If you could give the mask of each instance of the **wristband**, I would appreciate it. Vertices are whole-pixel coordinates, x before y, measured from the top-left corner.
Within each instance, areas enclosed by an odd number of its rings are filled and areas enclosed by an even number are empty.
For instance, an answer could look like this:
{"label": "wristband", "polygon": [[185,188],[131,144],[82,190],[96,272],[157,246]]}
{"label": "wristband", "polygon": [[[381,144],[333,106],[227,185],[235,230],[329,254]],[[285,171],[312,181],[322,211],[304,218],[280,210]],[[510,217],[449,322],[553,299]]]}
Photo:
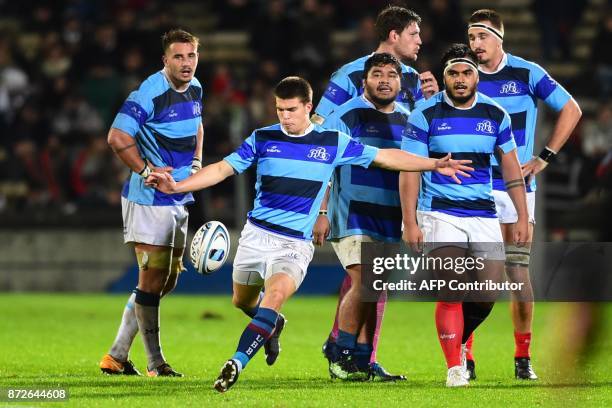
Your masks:
{"label": "wristband", "polygon": [[143,169],[139,172],[137,173],[143,178],[147,178],[152,172],[151,168],[148,165],[148,163],[145,163],[145,165]]}
{"label": "wristband", "polygon": [[557,153],[548,147],[546,146],[537,157],[547,163],[549,163],[552,158],[554,158]]}
{"label": "wristband", "polygon": [[319,215],[327,215],[328,211],[326,210],[320,210],[319,213]]}

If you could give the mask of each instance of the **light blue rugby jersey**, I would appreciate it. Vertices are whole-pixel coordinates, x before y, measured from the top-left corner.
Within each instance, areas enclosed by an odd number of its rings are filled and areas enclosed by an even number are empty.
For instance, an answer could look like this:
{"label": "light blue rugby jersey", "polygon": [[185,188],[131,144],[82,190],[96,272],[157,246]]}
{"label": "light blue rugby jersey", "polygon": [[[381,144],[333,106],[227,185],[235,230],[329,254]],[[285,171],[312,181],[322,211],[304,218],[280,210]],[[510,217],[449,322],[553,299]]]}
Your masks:
{"label": "light blue rugby jersey", "polygon": [[[373,54],[371,54],[355,60],[342,66],[339,70],[333,73],[327,88],[315,110],[316,114],[324,118],[328,118],[336,108],[351,99],[362,94],[363,92],[362,82],[365,63]],[[418,72],[411,67],[401,63],[402,69],[401,88],[396,101],[409,111],[413,109],[416,102],[424,98],[421,89],[421,84]]]}
{"label": "light blue rugby jersey", "polygon": [[411,113],[408,126],[402,144],[402,149],[423,156],[439,158],[450,152],[454,159],[470,159],[475,170],[469,178],[458,176],[463,184],[456,184],[450,177],[434,172],[423,172],[417,210],[440,212],[461,217],[474,217],[497,218],[496,209],[492,192],[492,171],[491,160],[497,146],[505,153],[517,148],[512,133],[509,114],[489,97],[477,92],[475,101],[472,107],[464,109],[455,108],[444,91],[435,95]]}
{"label": "light blue rugby jersey", "polygon": [[[202,101],[202,88],[198,80],[194,77],[186,91],[180,92],[173,89],[161,70],[144,80],[138,90],[132,92],[122,106],[113,123],[112,127],[120,130],[134,137],[141,155],[145,159],[155,167],[172,166],[172,177],[178,181],[187,178],[190,174],[192,160],[195,153],[197,132],[201,123]],[[144,205],[183,205],[194,201],[192,193],[166,194],[144,185],[144,179],[136,173],[131,173],[122,190],[122,196],[131,201]]]}
{"label": "light blue rugby jersey", "polygon": [[[540,99],[557,112],[570,100],[571,96],[562,86],[552,79],[542,67],[534,63],[506,53],[496,73],[487,73],[480,70],[479,77],[478,91],[490,97],[498,103],[510,114],[514,138],[518,147],[517,153],[520,164],[528,162],[533,156],[535,140],[535,132],[537,117],[537,100]],[[493,189],[505,191],[505,187],[499,165],[494,158]],[[527,191],[535,191],[536,186],[535,177],[532,182],[527,184]]]}
{"label": "light blue rugby jersey", "polygon": [[257,226],[275,233],[304,240],[312,240],[312,232],[328,182],[335,167],[345,164],[352,164],[368,167],[376,156],[378,149],[361,144],[347,135],[336,130],[327,130],[317,125],[311,125],[302,136],[289,136],[281,128],[279,124],[255,130],[236,151],[224,159],[240,174],[253,164],[257,164],[257,180],[255,185],[256,195],[253,209],[248,214],[248,220]]}
{"label": "light blue rugby jersey", "polygon": [[[366,169],[353,165],[345,165],[334,170],[333,182],[329,201],[328,214],[331,225],[331,238],[335,239],[353,235],[367,235],[381,241],[394,242],[401,238],[401,226],[402,218],[399,194],[399,172],[375,168]],[[394,111],[389,113],[380,112],[362,95],[350,100],[339,107],[325,121],[323,126],[329,129],[336,129],[347,134],[362,143],[380,148],[401,148],[402,136],[408,122],[409,112],[399,104],[395,103]]]}

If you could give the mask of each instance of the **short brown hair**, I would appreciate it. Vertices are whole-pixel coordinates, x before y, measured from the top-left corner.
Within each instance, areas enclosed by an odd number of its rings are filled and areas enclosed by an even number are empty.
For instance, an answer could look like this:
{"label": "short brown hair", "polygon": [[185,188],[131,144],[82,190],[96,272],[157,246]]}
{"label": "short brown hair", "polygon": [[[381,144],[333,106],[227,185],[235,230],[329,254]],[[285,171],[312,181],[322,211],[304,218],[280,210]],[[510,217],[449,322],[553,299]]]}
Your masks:
{"label": "short brown hair", "polygon": [[172,43],[190,43],[194,45],[197,51],[199,44],[199,38],[184,30],[180,29],[173,29],[163,34],[162,39],[162,47],[164,54]]}
{"label": "short brown hair", "polygon": [[297,76],[291,76],[283,79],[274,87],[274,95],[280,99],[286,99],[299,98],[302,103],[308,103],[312,101],[313,93],[311,85],[304,79]]}
{"label": "short brown hair", "polygon": [[493,10],[489,9],[481,9],[474,12],[469,19],[469,23],[476,23],[484,21],[490,21],[494,28],[495,28],[503,33],[504,31],[504,27],[503,20],[500,14]]}
{"label": "short brown hair", "polygon": [[409,25],[412,23],[420,24],[421,20],[421,17],[413,11],[403,7],[391,5],[382,10],[377,17],[375,25],[376,34],[380,42],[386,41],[390,32],[394,30],[399,34]]}

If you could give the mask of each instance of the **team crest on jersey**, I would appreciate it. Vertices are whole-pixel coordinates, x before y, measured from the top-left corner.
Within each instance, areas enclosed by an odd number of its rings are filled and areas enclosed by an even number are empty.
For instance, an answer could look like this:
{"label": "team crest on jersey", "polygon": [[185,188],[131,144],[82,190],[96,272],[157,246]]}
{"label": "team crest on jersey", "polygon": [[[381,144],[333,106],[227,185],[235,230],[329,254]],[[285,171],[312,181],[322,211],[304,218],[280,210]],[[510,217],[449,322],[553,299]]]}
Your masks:
{"label": "team crest on jersey", "polygon": [[503,84],[500,91],[500,94],[509,95],[517,95],[521,94],[521,87],[514,81],[510,81]]}
{"label": "team crest on jersey", "polygon": [[201,104],[197,101],[193,103],[193,115],[196,116],[201,116],[202,111]]}
{"label": "team crest on jersey", "polygon": [[331,157],[331,154],[327,152],[327,150],[323,147],[319,147],[311,149],[307,157],[310,158],[321,161],[329,161]]}
{"label": "team crest on jersey", "polygon": [[479,132],[490,134],[494,134],[495,133],[495,129],[491,121],[487,120],[484,120],[476,124],[476,131]]}

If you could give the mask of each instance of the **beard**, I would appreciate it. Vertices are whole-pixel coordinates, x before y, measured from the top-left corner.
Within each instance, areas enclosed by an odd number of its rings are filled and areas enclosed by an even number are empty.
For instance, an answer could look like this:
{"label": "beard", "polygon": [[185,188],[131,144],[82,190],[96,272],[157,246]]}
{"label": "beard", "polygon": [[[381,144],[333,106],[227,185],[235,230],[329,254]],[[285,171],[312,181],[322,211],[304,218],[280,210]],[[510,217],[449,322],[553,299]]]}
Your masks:
{"label": "beard", "polygon": [[397,94],[394,95],[387,98],[377,96],[375,93],[375,89],[367,88],[367,95],[371,101],[373,103],[378,106],[384,106],[388,105],[392,103],[396,100],[397,96]]}
{"label": "beard", "polygon": [[453,101],[458,104],[463,104],[467,102],[472,98],[473,98],[476,92],[476,87],[474,87],[469,93],[463,96],[459,96],[453,93],[453,90],[450,90],[450,92],[447,92],[448,97]]}

